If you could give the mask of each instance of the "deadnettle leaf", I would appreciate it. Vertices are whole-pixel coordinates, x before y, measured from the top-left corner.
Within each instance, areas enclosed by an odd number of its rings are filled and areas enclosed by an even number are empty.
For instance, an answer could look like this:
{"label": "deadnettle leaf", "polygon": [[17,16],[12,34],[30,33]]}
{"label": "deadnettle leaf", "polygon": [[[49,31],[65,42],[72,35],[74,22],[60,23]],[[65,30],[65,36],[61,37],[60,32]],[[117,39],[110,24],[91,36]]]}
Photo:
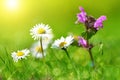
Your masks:
{"label": "deadnettle leaf", "polygon": [[90,31],[82,32],[81,36],[88,40],[93,36],[94,36],[96,32],[92,30],[88,30]]}
{"label": "deadnettle leaf", "polygon": [[87,33],[87,37],[88,41],[92,36],[94,36],[96,32],[95,32],[92,30],[89,31],[85,33]]}
{"label": "deadnettle leaf", "polygon": [[81,35],[82,37],[86,38],[86,34],[88,34],[86,32],[82,32]]}

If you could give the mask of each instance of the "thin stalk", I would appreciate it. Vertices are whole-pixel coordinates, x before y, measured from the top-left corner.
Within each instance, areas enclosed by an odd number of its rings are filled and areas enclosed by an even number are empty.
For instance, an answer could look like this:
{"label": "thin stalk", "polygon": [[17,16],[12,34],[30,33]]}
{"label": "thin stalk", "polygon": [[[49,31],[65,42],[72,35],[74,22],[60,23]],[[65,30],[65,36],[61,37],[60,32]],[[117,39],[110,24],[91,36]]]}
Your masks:
{"label": "thin stalk", "polygon": [[46,75],[47,77],[48,73],[47,64],[45,62],[45,58],[44,54],[42,41],[42,37],[40,37],[40,45],[43,58],[43,62],[46,68],[46,73],[47,71]]}
{"label": "thin stalk", "polygon": [[91,59],[93,68],[95,68],[95,66],[94,59],[92,54],[91,49],[88,49],[89,54]]}
{"label": "thin stalk", "polygon": [[71,59],[67,50],[68,49],[63,48],[63,49],[65,52],[68,58],[71,60]]}
{"label": "thin stalk", "polygon": [[45,59],[44,54],[42,42],[42,37],[40,37],[40,45],[43,58],[44,59]]}
{"label": "thin stalk", "polygon": [[69,54],[66,48],[63,48],[63,49],[65,52],[70,61],[70,62],[72,65],[78,77],[77,67],[76,69],[76,67],[69,55]]}
{"label": "thin stalk", "polygon": [[93,57],[91,49],[92,49],[92,48],[89,43],[88,36],[88,30],[86,30],[87,35],[87,39],[85,40],[87,40],[88,50],[92,63],[93,68],[95,68],[94,58]]}

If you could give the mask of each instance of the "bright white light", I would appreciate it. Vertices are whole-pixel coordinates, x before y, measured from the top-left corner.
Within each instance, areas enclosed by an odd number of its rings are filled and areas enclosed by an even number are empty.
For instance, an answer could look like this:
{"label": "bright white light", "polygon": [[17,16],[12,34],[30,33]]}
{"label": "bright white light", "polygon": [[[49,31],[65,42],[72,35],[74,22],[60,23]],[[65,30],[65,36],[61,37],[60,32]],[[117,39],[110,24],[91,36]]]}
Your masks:
{"label": "bright white light", "polygon": [[18,6],[18,0],[7,0],[6,3],[7,8],[10,9],[16,9]]}

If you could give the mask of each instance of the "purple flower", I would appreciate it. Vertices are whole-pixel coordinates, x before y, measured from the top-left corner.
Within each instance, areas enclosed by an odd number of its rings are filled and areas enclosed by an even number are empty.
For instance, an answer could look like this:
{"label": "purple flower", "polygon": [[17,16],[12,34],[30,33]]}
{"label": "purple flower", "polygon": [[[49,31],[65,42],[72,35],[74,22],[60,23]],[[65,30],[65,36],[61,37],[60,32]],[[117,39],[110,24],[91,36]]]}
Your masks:
{"label": "purple flower", "polygon": [[78,39],[78,43],[79,47],[81,44],[83,48],[84,46],[86,49],[87,46],[87,42],[84,38],[79,36],[78,38],[79,40]]}
{"label": "purple flower", "polygon": [[103,21],[107,20],[106,19],[106,16],[100,16],[96,21],[94,24],[94,28],[97,30],[100,30],[98,29],[103,28]]}
{"label": "purple flower", "polygon": [[86,15],[87,15],[85,11],[84,12],[84,8],[80,7],[79,10],[80,8],[81,13],[78,13],[77,16],[79,22],[84,23],[85,23],[86,19],[87,21]]}

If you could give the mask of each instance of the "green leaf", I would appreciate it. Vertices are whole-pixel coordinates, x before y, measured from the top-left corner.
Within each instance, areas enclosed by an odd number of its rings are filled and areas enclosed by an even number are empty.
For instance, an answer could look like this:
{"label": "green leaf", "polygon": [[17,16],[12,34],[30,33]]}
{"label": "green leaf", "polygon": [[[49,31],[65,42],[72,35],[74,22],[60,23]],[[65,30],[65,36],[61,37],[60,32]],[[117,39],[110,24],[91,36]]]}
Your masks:
{"label": "green leaf", "polygon": [[88,40],[93,36],[94,36],[96,32],[90,29],[89,30],[81,33],[81,36]]}
{"label": "green leaf", "polygon": [[86,32],[87,34],[87,40],[88,40],[93,36],[95,35],[95,32],[91,30]]}
{"label": "green leaf", "polygon": [[100,43],[99,52],[102,56],[103,54],[103,43]]}

